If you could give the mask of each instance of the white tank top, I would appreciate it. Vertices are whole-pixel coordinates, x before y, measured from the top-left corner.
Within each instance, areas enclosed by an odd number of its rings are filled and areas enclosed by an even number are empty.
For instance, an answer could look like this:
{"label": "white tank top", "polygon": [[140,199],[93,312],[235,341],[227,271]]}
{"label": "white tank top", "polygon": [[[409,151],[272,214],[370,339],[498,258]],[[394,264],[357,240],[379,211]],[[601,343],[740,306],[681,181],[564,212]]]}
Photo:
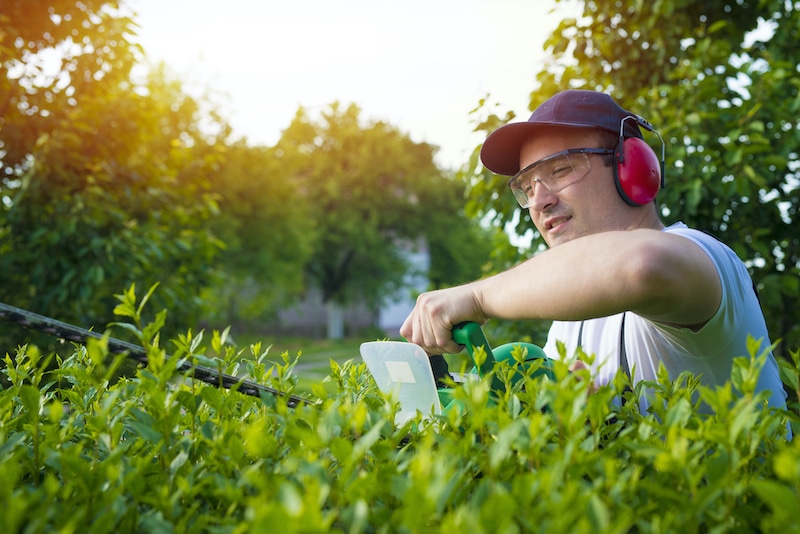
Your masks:
{"label": "white tank top", "polygon": [[[771,346],[762,311],[745,265],[728,246],[711,236],[697,230],[689,229],[684,223],[677,223],[663,230],[688,238],[698,244],[711,258],[719,273],[722,286],[722,297],[719,309],[707,324],[697,331],[655,323],[629,312],[625,312],[624,337],[624,352],[635,383],[641,380],[655,380],[659,365],[663,363],[672,380],[685,370],[697,375],[704,386],[713,387],[730,380],[734,357],[749,357],[747,341],[749,335],[760,342],[760,352]],[[598,385],[606,384],[614,377],[620,365],[621,331],[623,314],[577,322],[555,321],[550,329],[544,351],[550,358],[558,358],[557,341],[564,342],[569,356],[575,353],[580,336],[584,352],[596,355],[591,367],[592,376]],[[772,391],[769,406],[784,408],[786,397],[774,355],[769,353],[756,389]],[[644,411],[648,405],[648,399],[642,398],[640,402]]]}

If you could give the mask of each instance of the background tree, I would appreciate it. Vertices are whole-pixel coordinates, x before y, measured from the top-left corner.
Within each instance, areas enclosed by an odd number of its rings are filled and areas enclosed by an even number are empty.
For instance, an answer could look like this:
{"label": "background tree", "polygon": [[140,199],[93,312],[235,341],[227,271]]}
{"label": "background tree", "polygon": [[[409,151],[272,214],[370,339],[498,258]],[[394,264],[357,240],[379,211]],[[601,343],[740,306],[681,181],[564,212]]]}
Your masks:
{"label": "background tree", "polygon": [[[795,304],[800,293],[798,278],[800,239],[794,228],[798,205],[798,168],[800,81],[795,54],[800,16],[795,5],[787,1],[691,1],[671,0],[650,4],[597,0],[585,2],[582,18],[563,20],[546,44],[551,57],[537,77],[538,86],[531,94],[531,110],[560,89],[577,88],[604,90],[654,124],[667,142],[667,187],[658,198],[667,223],[678,220],[713,233],[731,245],[747,263],[758,285],[773,340],[784,340],[779,352],[800,344],[800,311]],[[480,215],[494,211],[499,223],[514,223],[521,234],[533,227],[526,213],[519,215],[508,195],[497,196],[506,183],[473,165],[472,213]],[[485,113],[477,127],[488,131],[514,117]],[[542,246],[540,236],[534,233],[534,245]]]}
{"label": "background tree", "polygon": [[322,290],[325,301],[339,305],[359,300],[375,305],[396,292],[407,278],[406,249],[427,244],[432,255],[431,280],[436,287],[479,276],[490,239],[459,207],[464,187],[433,164],[434,147],[414,141],[381,121],[362,124],[357,107],[332,106],[317,125],[301,111],[276,148],[250,147],[245,140],[231,143],[229,125],[201,100],[188,97],[163,68],[153,70],[145,81],[134,80],[132,67],[144,61],[144,53],[130,41],[135,24],[119,2],[32,1],[0,5],[0,59],[4,68],[0,83],[0,299],[67,321],[99,326],[113,320],[114,295],[135,282],[142,290],[159,281],[151,310],[170,309],[170,326],[192,324],[201,318],[230,323],[249,318],[262,320],[311,281]]}
{"label": "background tree", "polygon": [[206,229],[214,204],[208,188],[208,177],[219,156],[213,146],[195,142],[184,125],[195,111],[192,100],[180,101],[180,94],[163,94],[176,88],[151,83],[149,97],[126,92],[93,100],[84,99],[82,105],[66,111],[57,127],[40,137],[30,154],[32,164],[20,177],[20,183],[6,207],[0,264],[0,295],[3,300],[66,320],[100,326],[113,319],[114,294],[133,283],[144,289],[157,282],[162,284],[155,297],[158,308],[170,308],[175,323],[182,324],[199,319],[204,289],[214,282],[213,260],[219,244]]}
{"label": "background tree", "polygon": [[206,230],[215,206],[208,179],[217,167],[229,129],[223,121],[183,93],[180,84],[169,81],[162,70],[156,70],[143,84],[133,83],[130,71],[142,54],[128,40],[134,23],[117,9],[117,2],[5,2],[0,9],[1,50],[4,76],[0,77],[2,185],[2,206],[0,213],[0,300],[81,324],[103,326],[113,318],[113,295],[134,282],[142,288],[161,281],[155,309],[170,308],[173,325],[190,323],[200,315],[203,293],[213,280],[213,261],[219,242]]}
{"label": "background tree", "polygon": [[[296,175],[285,177],[296,183],[311,206],[316,235],[312,256],[306,267],[309,282],[321,290],[323,300],[330,308],[329,336],[337,337],[343,333],[338,310],[345,304],[361,301],[374,305],[395,294],[402,286],[409,267],[405,250],[414,249],[427,244],[437,257],[457,256],[453,250],[437,246],[444,241],[436,236],[434,229],[457,226],[465,220],[448,200],[464,196],[456,185],[437,168],[433,160],[434,146],[413,141],[405,134],[383,122],[362,120],[358,106],[334,104],[320,113],[320,119],[316,122],[301,107],[276,147],[283,157],[300,163],[291,165]],[[445,284],[443,270],[437,263],[436,275]],[[453,277],[464,276],[456,273],[460,268],[450,261]],[[459,229],[465,238],[474,239],[469,230]],[[450,239],[456,241],[461,237],[450,235]],[[448,208],[441,209],[444,201]]]}
{"label": "background tree", "polygon": [[138,51],[129,41],[135,23],[119,10],[119,3],[114,1],[28,0],[0,3],[0,64],[4,68],[0,80],[0,147],[3,164],[0,168],[2,187],[13,186],[22,170],[30,166],[29,155],[38,137],[57,126],[65,110],[73,109],[85,98],[95,98],[108,87],[128,83],[130,67],[135,63]]}
{"label": "background tree", "polygon": [[481,225],[478,220],[467,217],[465,210],[465,183],[459,178],[448,179],[432,181],[426,189],[421,191],[420,203],[424,206],[427,214],[423,216],[432,222],[422,227],[422,234],[428,246],[430,257],[430,265],[427,275],[432,290],[472,281],[484,275],[490,270],[494,241],[501,232],[496,228]]}
{"label": "background tree", "polygon": [[292,301],[304,288],[303,269],[311,253],[312,242],[315,238],[310,199],[299,193],[298,184],[294,182],[291,159],[273,148],[249,146],[241,141],[228,147],[219,171],[210,179],[218,196],[219,214],[213,221],[213,231],[226,246],[218,267],[225,275],[211,297],[216,303],[215,321],[224,325],[238,325],[271,319],[280,306]]}

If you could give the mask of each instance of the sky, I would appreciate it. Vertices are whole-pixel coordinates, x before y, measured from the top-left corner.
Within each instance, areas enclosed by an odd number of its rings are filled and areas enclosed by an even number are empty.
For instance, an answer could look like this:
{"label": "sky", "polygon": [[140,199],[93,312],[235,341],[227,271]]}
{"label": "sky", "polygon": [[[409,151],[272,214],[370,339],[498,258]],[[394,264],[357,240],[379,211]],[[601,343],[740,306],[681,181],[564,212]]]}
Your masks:
{"label": "sky", "polygon": [[237,137],[245,137],[253,144],[273,145],[301,105],[312,115],[335,101],[360,106],[364,120],[384,120],[411,136],[412,140],[438,145],[437,163],[450,169],[462,166],[484,135],[473,133],[470,113],[487,95],[498,111],[514,110],[520,120],[527,119],[529,94],[534,87],[536,73],[542,68],[543,44],[561,18],[576,10],[574,5],[563,6],[547,0],[127,0],[139,26],[137,39],[151,61],[164,61],[190,94],[213,93]]}

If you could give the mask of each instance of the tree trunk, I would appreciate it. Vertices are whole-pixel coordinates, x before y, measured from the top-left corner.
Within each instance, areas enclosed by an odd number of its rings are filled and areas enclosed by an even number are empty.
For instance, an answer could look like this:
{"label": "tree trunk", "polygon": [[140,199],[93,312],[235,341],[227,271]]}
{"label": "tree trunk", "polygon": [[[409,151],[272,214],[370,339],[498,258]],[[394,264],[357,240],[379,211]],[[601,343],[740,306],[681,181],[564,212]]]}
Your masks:
{"label": "tree trunk", "polygon": [[333,301],[328,301],[327,306],[327,339],[342,339],[344,336],[344,319],[343,308],[337,303]]}

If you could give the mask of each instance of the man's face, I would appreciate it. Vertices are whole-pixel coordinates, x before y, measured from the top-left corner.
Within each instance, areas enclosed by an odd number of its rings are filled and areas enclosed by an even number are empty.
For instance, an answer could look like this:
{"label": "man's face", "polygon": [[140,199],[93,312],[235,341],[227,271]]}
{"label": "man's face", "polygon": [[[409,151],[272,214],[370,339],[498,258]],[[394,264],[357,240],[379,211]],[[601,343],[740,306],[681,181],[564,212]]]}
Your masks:
{"label": "man's face", "polygon": [[[588,153],[589,171],[583,177],[558,191],[552,192],[538,183],[529,199],[529,213],[536,227],[550,247],[587,235],[604,231],[625,229],[630,227],[630,209],[619,196],[615,188],[612,168],[605,163],[609,157]],[[522,169],[548,156],[568,149],[585,148],[600,148],[596,136],[587,130],[554,128],[545,133],[541,133],[523,146],[520,155],[520,164]]]}

